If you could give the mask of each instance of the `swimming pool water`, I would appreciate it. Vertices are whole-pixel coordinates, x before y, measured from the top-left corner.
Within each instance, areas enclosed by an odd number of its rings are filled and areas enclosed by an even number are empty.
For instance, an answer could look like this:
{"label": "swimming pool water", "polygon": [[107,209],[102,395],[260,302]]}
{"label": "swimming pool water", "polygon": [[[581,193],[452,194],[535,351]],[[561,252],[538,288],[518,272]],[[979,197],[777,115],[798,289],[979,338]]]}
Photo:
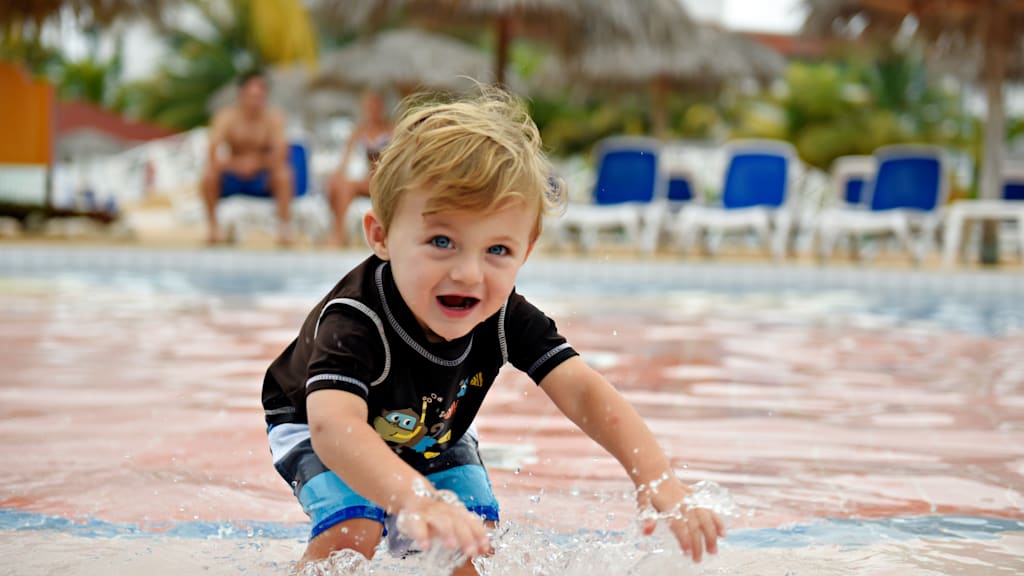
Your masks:
{"label": "swimming pool water", "polygon": [[[853,282],[803,287],[767,280],[760,284],[704,275],[685,285],[654,280],[628,290],[624,271],[580,277],[578,283],[526,273],[520,289],[552,315],[575,346],[637,406],[670,454],[678,474],[690,483],[707,478],[729,488],[739,509],[720,557],[693,574],[984,574],[1024,572],[1024,300],[1011,290],[934,285],[882,277],[874,288]],[[97,271],[54,265],[0,272],[0,350],[4,367],[0,382],[0,480],[0,550],[13,574],[81,574],[282,573],[301,552],[308,524],[270,463],[261,424],[259,388],[265,366],[295,334],[308,309],[334,281],[329,258],[323,270],[275,272],[110,265]],[[636,537],[628,482],[613,460],[576,431],[523,376],[509,372],[491,394],[478,421],[483,448],[506,520],[496,556],[480,567],[485,574],[661,574],[681,561],[668,541]],[[354,570],[377,574],[424,573],[424,559],[380,559]]]}

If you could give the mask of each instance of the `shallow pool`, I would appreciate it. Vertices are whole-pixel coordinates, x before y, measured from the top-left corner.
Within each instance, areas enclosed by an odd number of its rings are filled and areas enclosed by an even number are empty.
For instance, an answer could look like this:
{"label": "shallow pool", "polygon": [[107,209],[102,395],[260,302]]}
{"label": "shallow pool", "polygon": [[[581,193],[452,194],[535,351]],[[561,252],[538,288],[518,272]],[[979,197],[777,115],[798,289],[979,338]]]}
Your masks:
{"label": "shallow pool", "polygon": [[[998,290],[958,277],[921,279],[895,271],[864,282],[749,280],[763,271],[739,270],[732,284],[723,269],[697,267],[673,273],[692,282],[638,279],[628,264],[594,263],[573,282],[544,271],[582,265],[542,261],[524,275],[521,290],[549,312],[576,347],[638,407],[687,481],[712,480],[730,491],[737,507],[720,557],[691,571],[663,535],[636,537],[628,482],[616,463],[571,426],[523,375],[508,372],[490,394],[478,422],[482,446],[507,521],[497,536],[497,554],[479,566],[484,574],[663,574],[671,567],[689,574],[983,574],[1024,572],[1024,299],[1006,279]],[[268,362],[293,338],[305,314],[353,258],[326,257],[300,269],[261,271],[256,263],[238,267],[227,252],[221,266],[154,265],[119,253],[92,267],[53,249],[32,263],[0,255],[0,345],[3,373],[0,377],[0,550],[12,574],[85,574],[282,573],[301,554],[308,525],[297,504],[270,464],[259,401],[261,379]],[[443,559],[419,557],[401,561],[382,556],[369,565],[337,567],[337,573],[443,573]],[[799,280],[806,271],[780,271]]]}

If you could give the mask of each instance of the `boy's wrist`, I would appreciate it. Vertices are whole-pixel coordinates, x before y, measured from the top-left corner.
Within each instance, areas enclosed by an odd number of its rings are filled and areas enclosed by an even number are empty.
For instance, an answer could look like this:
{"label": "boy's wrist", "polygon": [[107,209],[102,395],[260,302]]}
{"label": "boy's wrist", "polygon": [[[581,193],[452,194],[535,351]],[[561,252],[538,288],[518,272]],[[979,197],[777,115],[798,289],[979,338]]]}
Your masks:
{"label": "boy's wrist", "polygon": [[674,476],[642,484],[637,489],[638,500],[642,506],[650,505],[660,512],[664,512],[680,506],[687,496],[691,494],[692,490]]}
{"label": "boy's wrist", "polygon": [[448,502],[454,494],[448,491],[440,491],[435,489],[423,476],[414,480],[410,488],[403,498],[397,498],[397,508],[396,512],[410,508],[420,506],[428,502]]}

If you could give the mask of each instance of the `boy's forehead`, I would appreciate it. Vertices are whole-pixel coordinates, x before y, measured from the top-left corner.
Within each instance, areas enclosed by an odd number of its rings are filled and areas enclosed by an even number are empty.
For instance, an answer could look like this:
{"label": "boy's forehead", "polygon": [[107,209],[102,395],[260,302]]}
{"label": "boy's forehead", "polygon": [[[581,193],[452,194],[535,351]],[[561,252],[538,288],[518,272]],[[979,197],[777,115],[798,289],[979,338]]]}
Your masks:
{"label": "boy's forehead", "polygon": [[[421,183],[410,186],[405,197],[399,201],[404,203],[411,196],[416,196],[418,208],[422,210],[422,216],[427,216],[462,213],[477,216],[485,216],[509,210],[523,209],[531,213],[535,211],[539,214],[542,208],[539,203],[535,206],[530,206],[526,196],[519,194],[508,194],[497,200],[492,199],[498,194],[483,192],[462,191],[446,188],[443,184],[427,183]],[[477,196],[478,201],[467,200],[466,196]]]}

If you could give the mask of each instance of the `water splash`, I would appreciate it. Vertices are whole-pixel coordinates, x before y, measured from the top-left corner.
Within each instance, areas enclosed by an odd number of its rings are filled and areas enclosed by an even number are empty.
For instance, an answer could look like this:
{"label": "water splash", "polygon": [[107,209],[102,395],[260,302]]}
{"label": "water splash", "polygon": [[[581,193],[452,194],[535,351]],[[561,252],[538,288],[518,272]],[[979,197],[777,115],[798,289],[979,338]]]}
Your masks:
{"label": "water splash", "polygon": [[[592,576],[596,574],[625,574],[638,576],[671,573],[676,574],[697,573],[697,567],[682,552],[666,522],[659,522],[652,535],[644,535],[641,521],[646,518],[664,520],[673,517],[672,511],[652,517],[642,514],[624,530],[600,529],[568,533],[540,527],[535,524],[505,521],[490,535],[494,552],[491,556],[473,559],[473,563],[480,576],[533,576],[539,574],[556,574],[570,576]],[[301,576],[333,576],[338,575],[371,576],[387,574],[411,574],[431,576],[447,576],[466,559],[460,554],[437,544],[425,552],[409,551],[389,554],[386,543],[381,545],[374,560],[369,562],[359,554],[349,551],[335,554],[328,560],[315,566],[307,567]],[[724,517],[738,516],[738,509],[727,489],[713,482],[703,481],[691,486],[693,492],[688,498],[686,504],[710,509]],[[622,497],[630,498],[635,495],[627,492]],[[615,519],[606,517],[609,526]]]}

